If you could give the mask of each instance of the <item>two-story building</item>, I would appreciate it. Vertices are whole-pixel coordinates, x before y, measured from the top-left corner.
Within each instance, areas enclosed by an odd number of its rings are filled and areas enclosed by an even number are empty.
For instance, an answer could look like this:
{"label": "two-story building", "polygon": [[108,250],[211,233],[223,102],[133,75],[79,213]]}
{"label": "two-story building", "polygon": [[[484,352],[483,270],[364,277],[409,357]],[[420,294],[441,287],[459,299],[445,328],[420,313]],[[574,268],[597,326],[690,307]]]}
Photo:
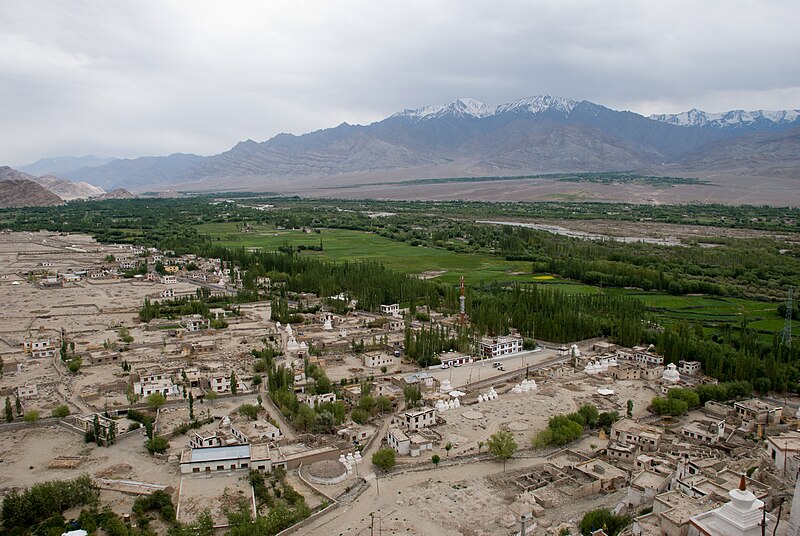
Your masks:
{"label": "two-story building", "polygon": [[51,358],[55,356],[56,351],[50,338],[44,338],[32,339],[30,338],[23,341],[22,344],[23,353],[30,356],[32,358]]}
{"label": "two-story building", "polygon": [[745,422],[752,422],[766,424],[779,424],[781,420],[783,410],[782,406],[776,406],[758,399],[748,399],[750,400],[739,401],[734,403],[734,408],[738,416]]}
{"label": "two-story building", "polygon": [[484,358],[489,359],[514,354],[522,351],[523,347],[523,340],[521,336],[515,334],[510,336],[486,337],[481,340],[479,344],[479,354]]}
{"label": "two-story building", "polygon": [[[215,373],[208,378],[210,390],[214,391],[218,393],[227,392],[231,392],[231,373]],[[237,376],[236,379],[238,394],[249,390],[249,386]]]}
{"label": "two-story building", "polygon": [[394,360],[393,356],[387,354],[382,352],[375,352],[363,354],[363,358],[364,366],[368,368],[373,368],[385,366],[388,367],[392,366],[394,364]]}
{"label": "two-story building", "polygon": [[205,318],[200,315],[191,315],[182,317],[180,321],[180,325],[184,327],[187,331],[192,332],[200,331],[204,329],[210,329],[210,320]]}
{"label": "two-story building", "polygon": [[403,414],[403,419],[406,426],[409,431],[414,431],[436,425],[436,420],[435,409],[431,407],[425,407],[406,411]]}
{"label": "two-story building", "polygon": [[645,452],[658,450],[665,429],[662,428],[637,422],[631,419],[623,418],[612,425],[610,438],[614,441],[637,445]]}
{"label": "two-story building", "polygon": [[765,445],[766,451],[778,471],[792,480],[795,480],[800,466],[800,433],[795,431],[791,431],[775,436],[771,436],[766,439]]}
{"label": "two-story building", "polygon": [[705,443],[715,443],[724,438],[725,430],[725,420],[703,420],[693,421],[681,427],[681,436]]}
{"label": "two-story building", "polygon": [[701,370],[701,363],[698,361],[691,361],[681,360],[678,365],[678,369],[679,373],[691,376],[695,376],[699,374]]}
{"label": "two-story building", "polygon": [[383,305],[380,306],[381,314],[393,316],[399,315],[400,309],[400,305],[396,303],[395,304]]}

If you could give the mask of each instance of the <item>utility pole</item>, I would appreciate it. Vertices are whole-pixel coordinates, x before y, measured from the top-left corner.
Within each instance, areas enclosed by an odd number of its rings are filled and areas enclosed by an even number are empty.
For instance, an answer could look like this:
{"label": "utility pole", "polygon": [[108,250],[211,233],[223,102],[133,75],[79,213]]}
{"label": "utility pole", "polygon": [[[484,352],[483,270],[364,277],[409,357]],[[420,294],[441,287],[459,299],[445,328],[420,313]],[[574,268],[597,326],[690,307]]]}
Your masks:
{"label": "utility pole", "polygon": [[371,536],[374,536],[374,513],[370,512],[372,513],[369,514],[371,519],[370,532]]}
{"label": "utility pole", "polygon": [[520,536],[526,536],[526,519],[524,515],[522,515],[520,519],[521,527],[521,529]]}

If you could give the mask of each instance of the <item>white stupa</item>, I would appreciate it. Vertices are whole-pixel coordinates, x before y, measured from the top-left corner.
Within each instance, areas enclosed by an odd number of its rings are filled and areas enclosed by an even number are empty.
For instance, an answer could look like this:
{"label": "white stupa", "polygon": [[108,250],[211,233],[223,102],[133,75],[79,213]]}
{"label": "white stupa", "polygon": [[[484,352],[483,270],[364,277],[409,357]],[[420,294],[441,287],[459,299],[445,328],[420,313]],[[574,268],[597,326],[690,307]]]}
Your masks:
{"label": "white stupa", "polygon": [[535,380],[531,379],[530,380],[526,379],[521,382],[520,386],[522,390],[522,392],[527,393],[533,391],[537,389],[537,386]]}
{"label": "white stupa", "polygon": [[595,375],[600,373],[600,371],[593,361],[589,361],[591,362],[588,362],[584,369],[584,372],[588,375]]}
{"label": "white stupa", "polygon": [[662,375],[662,380],[672,383],[677,383],[680,379],[680,375],[675,364],[671,363],[666,366],[666,367]]}
{"label": "white stupa", "polygon": [[440,388],[440,392],[444,393],[448,393],[453,390],[453,388],[449,379],[446,378],[441,381]]}
{"label": "white stupa", "polygon": [[288,339],[286,348],[287,352],[295,353],[301,348],[297,342],[290,324],[287,324],[286,329],[286,334]]}
{"label": "white stupa", "polygon": [[[729,491],[730,501],[719,508],[691,517],[690,524],[702,530],[701,534],[713,534],[717,536],[761,536],[762,532],[761,524],[763,515],[764,502],[757,499],[753,493],[746,489],[746,481],[743,474],[739,488]],[[775,519],[772,515],[766,514],[766,534],[772,534],[775,524]]]}
{"label": "white stupa", "polygon": [[348,335],[347,329],[343,327],[342,326],[339,330],[339,334],[341,338],[347,338],[347,333]]}
{"label": "white stupa", "polygon": [[332,322],[332,318],[330,315],[326,315],[322,329],[328,331],[333,330]]}

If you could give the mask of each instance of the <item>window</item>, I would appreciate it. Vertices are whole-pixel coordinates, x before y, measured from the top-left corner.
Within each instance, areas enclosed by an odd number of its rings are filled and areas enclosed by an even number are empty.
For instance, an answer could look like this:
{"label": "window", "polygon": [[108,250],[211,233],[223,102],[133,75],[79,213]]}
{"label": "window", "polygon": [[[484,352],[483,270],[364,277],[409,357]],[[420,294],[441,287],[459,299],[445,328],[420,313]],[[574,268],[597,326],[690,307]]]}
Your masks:
{"label": "window", "polygon": [[200,468],[198,467],[194,467],[193,469],[193,473],[198,473],[200,472]]}
{"label": "window", "polygon": [[217,468],[217,470],[224,470],[224,466],[222,465],[218,465]]}

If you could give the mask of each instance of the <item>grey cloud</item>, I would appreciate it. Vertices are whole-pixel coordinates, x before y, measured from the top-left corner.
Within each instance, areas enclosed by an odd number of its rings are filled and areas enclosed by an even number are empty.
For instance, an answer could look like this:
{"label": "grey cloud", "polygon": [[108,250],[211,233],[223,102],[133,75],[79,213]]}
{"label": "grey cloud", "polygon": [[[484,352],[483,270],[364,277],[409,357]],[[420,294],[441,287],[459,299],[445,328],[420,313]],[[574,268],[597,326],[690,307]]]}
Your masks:
{"label": "grey cloud", "polygon": [[178,151],[208,154],[223,151],[242,139],[264,140],[280,132],[301,133],[342,123],[371,123],[404,108],[444,103],[467,95],[493,104],[547,92],[643,113],[678,112],[695,106],[714,111],[736,108],[800,108],[800,71],[796,66],[800,45],[797,29],[800,13],[794,2],[664,1],[456,1],[226,2],[11,1],[0,3],[0,100],[4,127],[0,136],[0,163],[23,164],[43,156],[95,153],[129,157]]}

